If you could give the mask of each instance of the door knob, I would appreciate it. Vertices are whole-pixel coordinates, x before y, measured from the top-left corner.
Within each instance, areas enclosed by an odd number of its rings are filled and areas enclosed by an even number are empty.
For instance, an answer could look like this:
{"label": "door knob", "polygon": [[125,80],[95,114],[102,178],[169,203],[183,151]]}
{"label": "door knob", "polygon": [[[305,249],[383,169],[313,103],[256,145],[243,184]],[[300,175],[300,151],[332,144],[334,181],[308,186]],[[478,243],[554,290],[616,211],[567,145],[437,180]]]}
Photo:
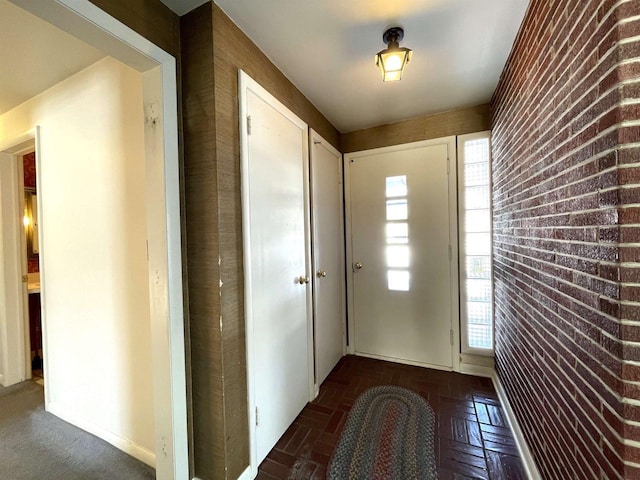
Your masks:
{"label": "door knob", "polygon": [[358,270],[362,269],[363,265],[361,262],[358,262],[354,263],[354,267],[357,271]]}
{"label": "door knob", "polygon": [[318,270],[317,273],[317,277],[321,278],[325,278],[327,274],[326,271]]}
{"label": "door knob", "polygon": [[298,279],[298,283],[301,285],[308,284],[310,281],[309,277],[303,276],[299,276]]}

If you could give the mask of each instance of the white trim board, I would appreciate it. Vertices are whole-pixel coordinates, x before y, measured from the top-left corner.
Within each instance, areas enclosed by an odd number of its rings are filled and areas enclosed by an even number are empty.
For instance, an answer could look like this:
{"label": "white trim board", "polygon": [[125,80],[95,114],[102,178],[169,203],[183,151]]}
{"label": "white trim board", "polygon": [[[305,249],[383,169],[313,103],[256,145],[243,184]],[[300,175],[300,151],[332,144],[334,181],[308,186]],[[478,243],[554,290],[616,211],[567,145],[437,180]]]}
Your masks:
{"label": "white trim board", "polygon": [[520,427],[513,410],[507,397],[506,392],[495,369],[491,378],[512,432],[526,473],[529,480],[541,480],[541,477],[530,450],[527,444],[523,433]]}

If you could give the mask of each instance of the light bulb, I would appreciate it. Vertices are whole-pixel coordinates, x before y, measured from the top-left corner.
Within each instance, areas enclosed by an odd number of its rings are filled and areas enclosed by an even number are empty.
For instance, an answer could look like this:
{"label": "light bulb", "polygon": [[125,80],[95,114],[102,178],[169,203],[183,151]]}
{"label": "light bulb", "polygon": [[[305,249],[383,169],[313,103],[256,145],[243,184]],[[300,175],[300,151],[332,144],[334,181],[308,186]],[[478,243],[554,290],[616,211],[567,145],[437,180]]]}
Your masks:
{"label": "light bulb", "polygon": [[385,65],[386,70],[391,71],[395,71],[400,69],[402,65],[403,56],[397,54],[393,54],[395,55],[388,56],[386,60]]}

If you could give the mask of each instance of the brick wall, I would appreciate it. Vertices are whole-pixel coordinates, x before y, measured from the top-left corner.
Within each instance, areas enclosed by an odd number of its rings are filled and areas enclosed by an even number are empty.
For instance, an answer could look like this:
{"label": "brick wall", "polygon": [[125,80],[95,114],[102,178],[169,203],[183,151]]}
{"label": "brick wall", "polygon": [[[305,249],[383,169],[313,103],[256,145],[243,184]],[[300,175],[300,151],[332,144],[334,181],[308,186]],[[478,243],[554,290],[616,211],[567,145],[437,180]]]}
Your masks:
{"label": "brick wall", "polygon": [[543,479],[597,479],[640,478],[640,429],[640,99],[640,0],[532,0],[527,14],[492,101],[493,116],[494,252],[496,319],[496,366]]}

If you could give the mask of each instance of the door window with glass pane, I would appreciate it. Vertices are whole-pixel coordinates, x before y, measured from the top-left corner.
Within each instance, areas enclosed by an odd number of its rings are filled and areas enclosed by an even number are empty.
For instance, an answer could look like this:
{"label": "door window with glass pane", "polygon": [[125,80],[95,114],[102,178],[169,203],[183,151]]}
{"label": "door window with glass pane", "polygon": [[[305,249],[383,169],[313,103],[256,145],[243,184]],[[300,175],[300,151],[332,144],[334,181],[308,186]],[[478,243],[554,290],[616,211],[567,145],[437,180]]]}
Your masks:
{"label": "door window with glass pane", "polygon": [[460,136],[458,145],[459,159],[459,190],[460,254],[460,279],[462,343],[462,352],[469,353],[492,354],[494,345],[493,330],[493,292],[491,261],[491,192],[490,131],[482,133]]}

